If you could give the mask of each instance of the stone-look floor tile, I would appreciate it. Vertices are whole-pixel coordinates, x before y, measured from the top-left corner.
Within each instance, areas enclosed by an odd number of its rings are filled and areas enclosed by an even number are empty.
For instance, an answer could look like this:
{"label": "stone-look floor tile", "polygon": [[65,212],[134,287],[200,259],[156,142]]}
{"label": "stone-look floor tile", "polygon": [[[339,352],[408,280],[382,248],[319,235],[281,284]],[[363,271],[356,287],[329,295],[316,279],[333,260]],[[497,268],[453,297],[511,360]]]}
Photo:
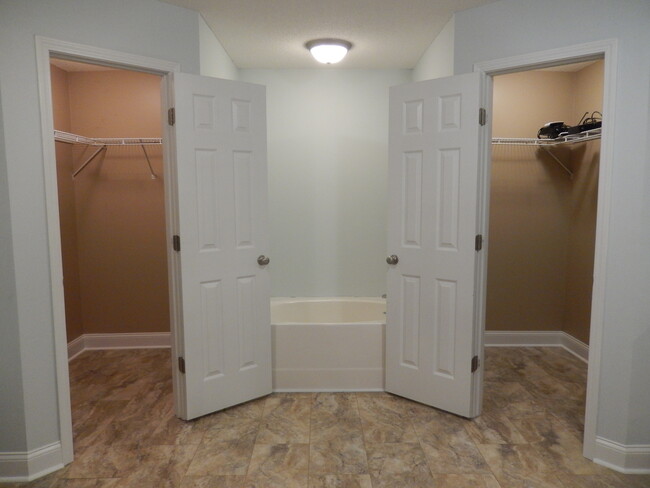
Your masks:
{"label": "stone-look floor tile", "polygon": [[235,441],[246,438],[250,439],[254,442],[257,436],[260,426],[260,420],[256,419],[238,419],[230,417],[220,417],[213,420],[209,428],[204,431],[202,441],[203,445],[210,445],[216,443],[230,441]]}
{"label": "stone-look floor tile", "polygon": [[526,440],[518,431],[511,421],[505,415],[499,414],[487,414],[485,413],[480,416],[473,419],[465,425],[466,430],[477,444],[525,444]]}
{"label": "stone-look floor tile", "polygon": [[574,390],[569,385],[562,382],[555,378],[544,373],[544,374],[534,377],[525,377],[519,380],[521,385],[528,391],[535,400],[539,401],[545,405],[550,407],[558,401],[563,401],[568,398],[572,398],[574,394]]}
{"label": "stone-look floor tile", "polygon": [[310,446],[310,459],[309,470],[310,474],[364,474],[368,473],[367,459],[364,444],[361,439],[354,439],[347,440],[342,440],[338,439],[323,443],[312,443]]}
{"label": "stone-look floor tile", "polygon": [[198,422],[194,421],[185,421],[172,416],[167,420],[162,422],[152,434],[148,442],[153,445],[189,445],[200,444],[203,438],[204,430]]}
{"label": "stone-look floor tile", "polygon": [[246,476],[185,476],[182,480],[179,488],[242,488],[245,486]]}
{"label": "stone-look floor tile", "polygon": [[303,488],[308,485],[309,444],[256,444],[254,450],[247,476],[246,487],[265,488]]}
{"label": "stone-look floor tile", "polygon": [[313,396],[312,411],[313,415],[324,414],[328,414],[338,418],[345,418],[350,417],[357,418],[359,414],[357,403],[357,396],[353,393],[319,393]]}
{"label": "stone-look floor tile", "polygon": [[650,479],[646,480],[646,484],[634,484],[634,480],[624,480],[612,474],[598,475],[579,475],[562,473],[557,475],[557,476],[561,483],[561,488],[633,488],[650,487]]}
{"label": "stone-look floor tile", "polygon": [[250,463],[254,445],[254,436],[248,436],[240,439],[221,442],[216,442],[204,443],[199,446],[186,474],[190,476],[238,475],[242,475],[246,474]]}
{"label": "stone-look floor tile", "polygon": [[139,466],[131,473],[123,477],[116,488],[175,488],[179,486],[197,450],[197,446],[188,445],[184,446],[155,446],[146,450],[146,455],[141,458]]}
{"label": "stone-look floor tile", "polygon": [[582,454],[582,442],[579,437],[581,433],[567,429],[562,423],[551,416],[512,420],[526,438],[549,464],[553,464],[560,471],[576,474],[588,475],[593,474],[606,474],[609,470],[585,458]]}
{"label": "stone-look floor tile", "polygon": [[310,475],[309,482],[309,488],[372,488],[371,479],[369,475],[354,475],[329,474],[325,475]]}
{"label": "stone-look floor tile", "polygon": [[420,437],[420,444],[426,456],[431,472],[435,474],[457,474],[490,473],[490,469],[476,445],[464,429],[452,433],[446,432],[435,435]]}
{"label": "stone-look floor tile", "polygon": [[426,460],[426,456],[418,443],[385,443],[383,444],[366,444],[369,473],[372,480],[373,488],[382,487],[434,487],[434,482]]}
{"label": "stone-look floor tile", "polygon": [[627,475],[611,471],[609,472],[620,479],[625,483],[627,483],[626,487],[633,488],[650,488],[650,475]]}
{"label": "stone-look floor tile", "polygon": [[209,415],[204,416],[196,420],[203,428],[209,429],[214,422],[221,422],[222,417],[234,419],[260,420],[262,417],[266,397],[257,399],[234,406]]}
{"label": "stone-look floor tile", "polygon": [[59,480],[50,488],[118,488],[119,484],[121,480],[117,478],[111,479],[65,479]]}
{"label": "stone-look floor tile", "polygon": [[296,397],[285,395],[273,395],[266,400],[261,426],[257,438],[257,443],[268,444],[309,443],[311,397]]}
{"label": "stone-look floor tile", "polygon": [[512,424],[516,427],[519,433],[523,436],[527,443],[535,443],[550,440],[555,440],[558,436],[558,430],[563,430],[570,431],[574,437],[580,436],[581,432],[577,429],[569,429],[558,421],[556,418],[545,411],[545,412],[533,414],[529,416],[513,419],[511,419]]}
{"label": "stone-look floor tile", "polygon": [[116,478],[124,476],[132,471],[138,466],[139,460],[142,454],[140,449],[127,449],[122,446],[115,446],[98,445],[88,447],[75,457],[74,461],[69,466],[64,477],[66,478]]}
{"label": "stone-look floor tile", "polygon": [[310,441],[313,443],[319,443],[328,442],[334,440],[363,440],[363,433],[361,419],[352,417],[338,417],[324,413],[312,413],[310,424]]}
{"label": "stone-look floor tile", "polygon": [[159,385],[146,390],[138,397],[130,400],[121,413],[120,420],[125,421],[135,421],[148,420],[154,422],[169,418],[174,416],[173,403],[173,393],[171,388],[167,391],[167,385]]}
{"label": "stone-look floor tile", "polygon": [[45,476],[37,480],[31,482],[21,483],[0,483],[0,488],[51,488],[55,484],[56,484],[59,478],[60,470],[56,472]]}
{"label": "stone-look floor tile", "polygon": [[361,419],[364,438],[367,443],[402,443],[417,442],[417,437],[408,416],[402,401],[396,401],[394,397],[373,397],[365,395],[359,396],[357,400]]}
{"label": "stone-look floor tile", "polygon": [[[100,438],[105,428],[119,415],[122,413],[128,402],[126,401],[100,401],[96,402],[92,402],[93,408],[86,414],[84,422],[73,423],[73,432],[75,448],[81,448],[104,442]],[[73,411],[77,409],[73,408]]]}
{"label": "stone-look floor tile", "polygon": [[96,433],[94,445],[109,445],[113,446],[122,445],[124,449],[132,449],[151,445],[149,441],[159,422],[152,423],[150,420],[134,420],[122,422],[116,419],[104,426]]}
{"label": "stone-look floor tile", "polygon": [[490,474],[475,474],[471,475],[463,474],[434,474],[433,476],[435,484],[434,483],[435,488],[500,488],[500,485],[494,476]]}
{"label": "stone-look floor tile", "polygon": [[[187,423],[174,418],[170,353],[164,350],[86,351],[70,363],[70,371],[76,455],[73,464],[36,482],[4,485],[13,488],[248,488],[257,487],[308,488],[448,487],[507,488],[649,488],[650,476],[626,476],[601,467],[583,459],[581,442],[584,419],[586,365],[558,348],[487,348],[485,352],[485,377],[484,414],[479,422],[465,419],[386,393],[273,394]],[[291,423],[295,404],[308,404],[309,444],[266,445],[255,442],[264,418],[274,418]],[[375,421],[378,443],[364,443],[361,416],[362,407],[367,425]],[[408,443],[383,443],[410,437],[404,423],[412,427],[417,439]],[[288,428],[269,427],[267,436],[277,436]],[[376,410],[380,413],[371,419],[368,412]]]}
{"label": "stone-look floor tile", "polygon": [[562,348],[556,347],[530,347],[525,350],[526,356],[533,361],[549,375],[554,377],[564,382],[568,382],[585,385],[587,379],[585,363]]}
{"label": "stone-look floor tile", "polygon": [[557,488],[561,486],[555,474],[556,470],[554,466],[548,464],[530,444],[511,445],[501,444],[491,444],[489,445],[478,445],[479,449],[502,488],[529,488]]}
{"label": "stone-look floor tile", "polygon": [[484,381],[483,408],[483,413],[490,414],[502,414],[511,419],[538,414],[546,413],[546,409],[544,405],[536,401],[519,383],[512,381]]}

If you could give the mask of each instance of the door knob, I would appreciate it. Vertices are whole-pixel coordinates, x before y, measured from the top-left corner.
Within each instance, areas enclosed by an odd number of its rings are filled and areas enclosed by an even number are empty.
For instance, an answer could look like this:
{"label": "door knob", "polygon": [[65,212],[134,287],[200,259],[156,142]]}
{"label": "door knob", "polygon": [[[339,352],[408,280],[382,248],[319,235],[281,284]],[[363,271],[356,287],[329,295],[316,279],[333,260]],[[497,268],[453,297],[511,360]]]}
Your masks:
{"label": "door knob", "polygon": [[270,263],[270,258],[264,255],[260,255],[257,259],[257,263],[262,266],[267,265]]}
{"label": "door knob", "polygon": [[393,254],[394,255],[391,255],[386,258],[386,262],[390,265],[396,265],[399,261],[399,260],[398,256]]}

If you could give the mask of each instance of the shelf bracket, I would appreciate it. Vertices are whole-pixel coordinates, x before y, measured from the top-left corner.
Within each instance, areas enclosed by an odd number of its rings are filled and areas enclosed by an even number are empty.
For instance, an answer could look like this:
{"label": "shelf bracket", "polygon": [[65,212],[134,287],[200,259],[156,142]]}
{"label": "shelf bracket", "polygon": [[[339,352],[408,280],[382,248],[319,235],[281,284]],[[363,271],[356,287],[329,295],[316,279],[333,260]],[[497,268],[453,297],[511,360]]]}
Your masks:
{"label": "shelf bracket", "polygon": [[150,171],[151,179],[157,179],[157,176],[154,171],[144,144],[144,142],[141,146],[142,149],[148,166]]}
{"label": "shelf bracket", "polygon": [[87,167],[89,163],[93,161],[98,154],[104,151],[106,151],[106,145],[104,145],[97,149],[79,168],[73,173],[72,177],[74,178]]}
{"label": "shelf bracket", "polygon": [[538,147],[540,147],[552,158],[568,173],[571,178],[573,177],[573,174],[571,170],[564,164],[563,164],[561,160],[557,157],[546,147],[542,145]]}

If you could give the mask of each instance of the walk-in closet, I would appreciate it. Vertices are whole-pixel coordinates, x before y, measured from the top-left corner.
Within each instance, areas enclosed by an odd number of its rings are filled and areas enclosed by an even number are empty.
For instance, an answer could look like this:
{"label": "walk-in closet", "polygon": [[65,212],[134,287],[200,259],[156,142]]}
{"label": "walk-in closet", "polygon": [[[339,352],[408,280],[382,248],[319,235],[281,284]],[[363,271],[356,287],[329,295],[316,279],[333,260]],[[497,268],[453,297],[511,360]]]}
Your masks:
{"label": "walk-in closet", "polygon": [[489,239],[486,330],[494,335],[491,342],[552,344],[564,346],[585,359],[589,340],[597,207],[603,84],[603,61],[598,60],[550,68],[509,74],[494,77]]}
{"label": "walk-in closet", "polygon": [[57,175],[66,313],[67,337],[71,356],[84,349],[127,346],[140,335],[140,347],[148,340],[155,345],[156,334],[169,332],[169,311],[161,134],[160,77],[152,74],[110,68],[58,59],[51,59],[51,75],[57,168]]}

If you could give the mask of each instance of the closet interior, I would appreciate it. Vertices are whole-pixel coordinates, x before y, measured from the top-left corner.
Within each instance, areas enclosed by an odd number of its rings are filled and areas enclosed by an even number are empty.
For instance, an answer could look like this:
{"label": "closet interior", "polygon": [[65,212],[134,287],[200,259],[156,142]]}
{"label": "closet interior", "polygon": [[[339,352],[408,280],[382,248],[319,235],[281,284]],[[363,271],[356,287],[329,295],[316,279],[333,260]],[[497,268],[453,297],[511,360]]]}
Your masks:
{"label": "closet interior", "polygon": [[83,341],[89,348],[105,334],[168,332],[170,323],[166,247],[163,174],[160,77],[152,74],[123,70],[53,58],[51,62],[51,80],[57,166],[57,175],[67,334],[68,344]]}
{"label": "closet interior", "polygon": [[586,345],[589,341],[590,316],[595,240],[600,146],[600,128],[553,139],[538,139],[538,130],[548,123],[562,121],[568,126],[577,126],[584,115],[600,119],[602,110],[603,78],[603,60],[597,60],[551,68],[494,76],[492,144],[486,325],[488,331],[559,331],[570,341],[574,339]]}

